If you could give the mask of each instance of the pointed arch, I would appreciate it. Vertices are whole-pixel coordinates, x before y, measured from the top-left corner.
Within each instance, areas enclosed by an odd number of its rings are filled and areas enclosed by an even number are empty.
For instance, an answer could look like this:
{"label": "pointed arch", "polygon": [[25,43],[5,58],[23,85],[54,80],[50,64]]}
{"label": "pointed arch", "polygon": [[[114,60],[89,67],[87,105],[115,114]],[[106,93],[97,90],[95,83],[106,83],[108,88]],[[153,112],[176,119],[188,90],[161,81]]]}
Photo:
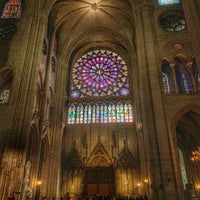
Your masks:
{"label": "pointed arch", "polygon": [[10,90],[13,78],[13,71],[11,67],[7,66],[6,66],[0,69],[0,104],[8,103],[9,98],[10,94]]}
{"label": "pointed arch", "polygon": [[194,91],[190,74],[190,72],[187,66],[187,57],[182,54],[179,54],[175,56],[175,69],[177,85],[180,93],[190,93]]}
{"label": "pointed arch", "polygon": [[99,140],[95,147],[94,148],[91,154],[86,162],[86,166],[93,167],[108,167],[113,165],[112,160],[100,140]]}

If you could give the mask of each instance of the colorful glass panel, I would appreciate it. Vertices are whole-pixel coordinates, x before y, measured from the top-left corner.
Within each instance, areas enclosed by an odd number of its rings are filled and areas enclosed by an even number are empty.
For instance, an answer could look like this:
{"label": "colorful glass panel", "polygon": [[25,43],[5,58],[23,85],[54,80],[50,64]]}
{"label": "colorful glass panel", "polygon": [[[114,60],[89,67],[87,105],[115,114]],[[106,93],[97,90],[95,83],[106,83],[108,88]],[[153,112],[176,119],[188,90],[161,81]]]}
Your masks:
{"label": "colorful glass panel", "polygon": [[81,104],[77,107],[76,114],[76,124],[82,124],[83,122],[83,105]]}
{"label": "colorful glass panel", "polygon": [[197,90],[200,91],[200,74],[198,72],[197,77]]}
{"label": "colorful glass panel", "polygon": [[71,97],[74,98],[96,97],[109,96],[127,96],[131,93],[129,91],[129,87],[128,72],[127,67],[124,61],[120,56],[115,53],[111,51],[105,50],[96,50],[85,54],[79,59],[74,66],[72,72],[72,83],[73,87],[71,89]]}
{"label": "colorful glass panel", "polygon": [[6,89],[0,92],[0,104],[8,103],[9,98],[10,94],[10,90]]}
{"label": "colorful glass panel", "polygon": [[19,18],[21,17],[22,9],[22,1],[20,0],[8,0],[4,7],[3,12],[1,16],[1,18]]}
{"label": "colorful glass panel", "polygon": [[168,94],[170,93],[169,84],[168,78],[166,74],[162,72],[163,88],[165,93]]}
{"label": "colorful glass panel", "polygon": [[96,105],[96,118],[95,122],[98,123],[99,123],[99,116],[100,118],[99,113],[99,105]]}
{"label": "colorful glass panel", "polygon": [[104,105],[104,123],[108,123],[108,109],[106,105]]}
{"label": "colorful glass panel", "polygon": [[92,123],[95,123],[96,121],[96,106],[94,104],[92,107]]}
{"label": "colorful glass panel", "polygon": [[75,110],[75,106],[76,105],[72,104],[69,106],[68,117],[68,124],[74,124],[75,122],[75,112],[76,114]]}
{"label": "colorful glass panel", "polygon": [[189,93],[193,92],[193,90],[191,82],[189,79],[188,75],[187,75],[183,73],[182,72],[183,85],[184,91],[185,93]]}
{"label": "colorful glass panel", "polygon": [[106,103],[102,102],[98,102],[98,104],[92,105],[90,103],[84,104],[80,104],[76,106],[76,105],[72,103],[69,107],[68,118],[68,124],[77,124],[106,123],[115,123],[132,122],[133,120],[132,107],[130,103],[117,102],[106,105]]}
{"label": "colorful glass panel", "polygon": [[125,115],[125,122],[133,122],[133,120],[132,107],[130,103],[126,103],[124,107]]}
{"label": "colorful glass panel", "polygon": [[166,5],[175,4],[179,4],[180,2],[180,0],[158,0],[159,5]]}

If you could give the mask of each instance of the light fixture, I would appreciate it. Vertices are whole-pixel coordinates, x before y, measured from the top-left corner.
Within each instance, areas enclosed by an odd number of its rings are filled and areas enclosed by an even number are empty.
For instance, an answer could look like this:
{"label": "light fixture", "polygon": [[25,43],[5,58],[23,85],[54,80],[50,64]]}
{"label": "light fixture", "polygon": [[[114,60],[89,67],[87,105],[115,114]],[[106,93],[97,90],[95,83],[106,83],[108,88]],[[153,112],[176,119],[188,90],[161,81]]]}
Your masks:
{"label": "light fixture", "polygon": [[149,182],[148,179],[144,179],[144,183],[148,183]]}
{"label": "light fixture", "polygon": [[41,185],[42,183],[41,179],[40,181],[39,179],[36,183],[36,185]]}
{"label": "light fixture", "polygon": [[200,147],[198,147],[197,150],[193,151],[192,150],[191,161],[195,163],[196,163],[200,161]]}

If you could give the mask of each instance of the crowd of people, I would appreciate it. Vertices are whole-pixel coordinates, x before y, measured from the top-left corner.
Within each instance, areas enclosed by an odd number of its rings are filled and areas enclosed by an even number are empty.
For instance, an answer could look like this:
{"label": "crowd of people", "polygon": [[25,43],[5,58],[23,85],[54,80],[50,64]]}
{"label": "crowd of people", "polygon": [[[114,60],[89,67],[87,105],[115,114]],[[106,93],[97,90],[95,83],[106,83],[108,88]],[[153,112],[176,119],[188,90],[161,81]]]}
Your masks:
{"label": "crowd of people", "polygon": [[[86,196],[81,196],[74,200],[148,200],[148,199],[147,195],[141,196],[143,195],[133,196],[129,196],[131,197],[125,196],[116,196],[116,198],[113,194],[112,196],[107,195],[101,196],[103,195],[97,195],[89,196],[89,198],[86,194]],[[15,194],[13,191],[13,194],[12,192],[8,198],[8,200],[15,200]],[[60,200],[69,200],[71,199],[70,196],[65,197],[67,198],[60,197]],[[41,197],[41,200],[47,200],[47,198],[45,197]],[[54,198],[53,196],[51,200],[56,200],[55,196]]]}

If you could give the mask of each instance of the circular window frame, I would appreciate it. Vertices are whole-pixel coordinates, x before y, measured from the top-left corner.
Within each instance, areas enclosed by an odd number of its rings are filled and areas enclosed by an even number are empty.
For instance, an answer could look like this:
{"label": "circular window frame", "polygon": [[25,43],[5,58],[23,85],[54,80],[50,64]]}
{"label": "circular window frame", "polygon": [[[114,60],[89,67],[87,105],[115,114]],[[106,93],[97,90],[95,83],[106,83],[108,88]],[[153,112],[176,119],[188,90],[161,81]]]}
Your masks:
{"label": "circular window frame", "polygon": [[158,19],[160,27],[166,31],[169,32],[178,32],[183,31],[187,28],[186,24],[186,20],[185,19],[184,14],[178,11],[174,11],[172,12],[167,12],[160,15]]}

